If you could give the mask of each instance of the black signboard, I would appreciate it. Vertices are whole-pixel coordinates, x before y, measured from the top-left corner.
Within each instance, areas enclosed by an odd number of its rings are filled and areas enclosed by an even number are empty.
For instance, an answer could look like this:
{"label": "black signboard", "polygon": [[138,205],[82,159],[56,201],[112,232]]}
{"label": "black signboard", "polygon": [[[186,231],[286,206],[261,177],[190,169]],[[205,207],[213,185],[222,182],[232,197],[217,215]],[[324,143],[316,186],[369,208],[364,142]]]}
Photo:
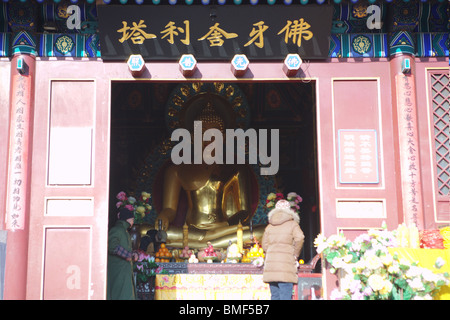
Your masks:
{"label": "black signboard", "polygon": [[323,59],[328,57],[333,8],[328,5],[300,5],[280,6],[262,5],[200,6],[142,5],[102,5],[97,8],[98,12],[101,52],[102,60],[125,60],[132,54],[141,54],[145,60],[178,60],[182,54],[192,53],[197,60],[229,60],[236,54],[245,54],[250,60],[273,59],[284,59],[288,53],[297,53],[304,59]]}

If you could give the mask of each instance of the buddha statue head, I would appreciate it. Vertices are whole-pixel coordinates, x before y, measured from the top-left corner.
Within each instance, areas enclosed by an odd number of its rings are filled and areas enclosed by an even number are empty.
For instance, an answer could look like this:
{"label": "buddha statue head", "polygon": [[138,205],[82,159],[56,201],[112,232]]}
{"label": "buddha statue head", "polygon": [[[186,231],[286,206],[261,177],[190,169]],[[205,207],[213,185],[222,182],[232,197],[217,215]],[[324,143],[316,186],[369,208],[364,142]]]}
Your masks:
{"label": "buddha statue head", "polygon": [[236,125],[236,118],[231,105],[224,97],[210,92],[206,92],[195,95],[184,104],[183,111],[180,116],[183,122],[181,125],[192,133],[194,132],[194,125],[195,121],[202,121],[202,133],[209,129],[214,128],[219,130],[224,134],[226,129],[234,128]]}
{"label": "buddha statue head", "polygon": [[[215,108],[209,100],[195,118],[194,121],[200,121],[201,121],[203,134],[206,130],[214,128],[220,130],[224,135],[225,131],[225,122],[223,118]],[[194,129],[196,124],[195,122],[194,122]]]}

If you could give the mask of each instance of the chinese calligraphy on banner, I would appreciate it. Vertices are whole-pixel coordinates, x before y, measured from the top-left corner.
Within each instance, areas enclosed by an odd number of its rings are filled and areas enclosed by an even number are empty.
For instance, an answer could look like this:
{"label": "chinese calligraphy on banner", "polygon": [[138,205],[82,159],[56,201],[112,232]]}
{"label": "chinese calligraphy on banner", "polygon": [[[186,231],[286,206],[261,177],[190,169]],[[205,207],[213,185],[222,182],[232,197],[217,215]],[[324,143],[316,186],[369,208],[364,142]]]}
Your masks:
{"label": "chinese calligraphy on banner", "polygon": [[401,176],[403,193],[403,208],[409,224],[414,222],[419,229],[423,229],[422,215],[423,217],[422,206],[421,183],[420,170],[418,126],[417,120],[414,77],[410,75],[396,75],[397,90],[397,106],[400,153]]}
{"label": "chinese calligraphy on banner", "polygon": [[184,54],[193,54],[197,60],[231,59],[235,54],[245,54],[252,59],[284,59],[288,53],[297,53],[305,59],[327,58],[328,54],[331,29],[332,7],[327,5],[315,6],[220,6],[212,8],[208,6],[121,6],[109,5],[98,7],[99,24],[102,58],[106,60],[122,60],[133,54],[140,54],[147,60],[163,60],[178,59]]}
{"label": "chinese calligraphy on banner", "polygon": [[11,112],[10,145],[8,181],[6,223],[7,230],[20,230],[24,229],[26,204],[26,195],[28,154],[29,132],[28,133],[29,119],[29,90],[25,89],[29,86],[29,77],[17,75],[14,80],[14,84],[17,88],[15,96],[11,97]]}
{"label": "chinese calligraphy on banner", "polygon": [[338,149],[339,159],[339,183],[379,183],[378,164],[377,137],[375,130],[339,130],[338,135],[339,151]]}

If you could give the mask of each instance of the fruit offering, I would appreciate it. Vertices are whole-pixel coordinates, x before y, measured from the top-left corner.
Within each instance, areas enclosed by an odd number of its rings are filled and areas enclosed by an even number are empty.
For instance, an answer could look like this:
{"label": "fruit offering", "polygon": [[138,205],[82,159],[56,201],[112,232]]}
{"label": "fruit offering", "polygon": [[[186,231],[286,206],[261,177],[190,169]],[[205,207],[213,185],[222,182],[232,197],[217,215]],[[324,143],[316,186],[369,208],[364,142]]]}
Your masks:
{"label": "fruit offering", "polygon": [[190,258],[193,252],[191,250],[190,251],[188,246],[186,246],[182,251],[179,256],[181,258],[187,259]]}
{"label": "fruit offering", "polygon": [[265,256],[263,249],[260,247],[258,243],[256,243],[246,254],[242,262],[249,262],[256,259],[261,257],[264,258]]}
{"label": "fruit offering", "polygon": [[211,243],[212,242],[208,242],[208,247],[203,250],[203,254],[202,256],[203,260],[206,260],[206,262],[211,263],[216,260],[217,260],[218,257]]}
{"label": "fruit offering", "polygon": [[189,258],[188,262],[191,263],[197,263],[200,261],[196,258],[195,254],[191,254],[191,256]]}
{"label": "fruit offering", "polygon": [[241,261],[243,263],[250,263],[252,262],[248,256],[248,250],[246,249],[244,249],[244,253],[242,258]]}
{"label": "fruit offering", "polygon": [[230,262],[235,263],[239,261],[241,259],[242,255],[239,251],[238,245],[233,243],[228,248],[227,257],[226,255],[227,262]]}
{"label": "fruit offering", "polygon": [[170,258],[172,258],[172,253],[170,253],[168,249],[164,243],[161,243],[159,250],[155,253],[155,262],[170,262]]}
{"label": "fruit offering", "polygon": [[205,259],[207,257],[217,257],[217,254],[214,249],[211,243],[212,242],[207,242],[208,246],[204,251],[204,255]]}

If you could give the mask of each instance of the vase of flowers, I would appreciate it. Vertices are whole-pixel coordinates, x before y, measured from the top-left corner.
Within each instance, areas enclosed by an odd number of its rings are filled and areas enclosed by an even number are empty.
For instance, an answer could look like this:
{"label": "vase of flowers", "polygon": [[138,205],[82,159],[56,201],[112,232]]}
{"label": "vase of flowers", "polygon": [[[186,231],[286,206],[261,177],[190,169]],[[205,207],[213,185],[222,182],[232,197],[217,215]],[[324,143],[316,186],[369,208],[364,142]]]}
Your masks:
{"label": "vase of flowers", "polygon": [[150,204],[151,194],[145,191],[141,192],[137,199],[136,197],[127,195],[124,191],[120,191],[116,197],[118,201],[115,206],[119,209],[125,207],[134,213],[135,224],[142,224],[145,218],[150,212],[152,208]]}
{"label": "vase of flowers", "polygon": [[126,192],[122,191],[116,195],[117,202],[115,206],[119,209],[123,207],[127,208],[129,210],[134,212],[134,223],[129,232],[131,237],[133,250],[137,250],[139,247],[141,235],[141,225],[144,221],[145,217],[149,214],[152,207],[150,204],[151,197],[150,193],[144,191],[140,193],[139,197],[129,196]]}
{"label": "vase of flowers", "polygon": [[140,250],[138,252],[138,258],[136,262],[134,262],[133,267],[137,298],[140,300],[153,300],[155,292],[155,279],[157,274],[166,274],[167,272],[160,266],[155,262],[155,258],[151,256]]}

